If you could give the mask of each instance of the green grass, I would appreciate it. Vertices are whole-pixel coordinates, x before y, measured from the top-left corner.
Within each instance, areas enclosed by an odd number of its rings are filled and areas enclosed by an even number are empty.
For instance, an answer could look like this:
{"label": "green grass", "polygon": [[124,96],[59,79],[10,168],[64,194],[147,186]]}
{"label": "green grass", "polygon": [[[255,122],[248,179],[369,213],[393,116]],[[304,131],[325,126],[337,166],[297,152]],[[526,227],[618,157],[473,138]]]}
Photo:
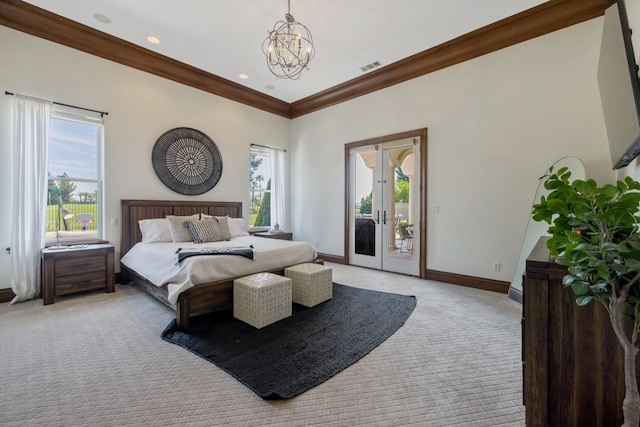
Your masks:
{"label": "green grass", "polygon": [[[73,217],[67,220],[67,223],[69,227],[69,231],[79,231],[83,228],[76,220],[77,215],[81,213],[88,213],[93,215],[94,221],[86,227],[89,230],[96,230],[96,222],[98,217],[97,212],[97,203],[68,203],[63,206],[73,213]],[[58,205],[47,205],[47,215],[46,232],[57,231],[56,223],[58,216]],[[60,229],[65,231],[63,220],[60,218]]]}

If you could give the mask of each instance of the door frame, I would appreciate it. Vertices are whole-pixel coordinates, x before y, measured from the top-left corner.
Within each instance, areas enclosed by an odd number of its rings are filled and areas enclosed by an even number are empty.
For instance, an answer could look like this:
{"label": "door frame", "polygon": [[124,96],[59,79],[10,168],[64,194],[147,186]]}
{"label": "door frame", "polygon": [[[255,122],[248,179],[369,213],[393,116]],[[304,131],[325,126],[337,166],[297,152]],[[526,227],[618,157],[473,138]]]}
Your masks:
{"label": "door frame", "polygon": [[414,138],[418,140],[420,161],[419,192],[420,196],[419,200],[420,236],[418,248],[413,248],[419,250],[419,277],[426,280],[427,270],[426,264],[427,256],[427,244],[426,246],[427,229],[427,128],[413,130],[344,144],[345,145],[344,154],[345,176],[344,223],[344,256],[345,264],[350,265],[350,248],[349,244],[350,222],[349,205],[351,197],[350,190],[351,170],[349,158],[351,149],[362,146],[378,144],[404,139],[409,139]]}

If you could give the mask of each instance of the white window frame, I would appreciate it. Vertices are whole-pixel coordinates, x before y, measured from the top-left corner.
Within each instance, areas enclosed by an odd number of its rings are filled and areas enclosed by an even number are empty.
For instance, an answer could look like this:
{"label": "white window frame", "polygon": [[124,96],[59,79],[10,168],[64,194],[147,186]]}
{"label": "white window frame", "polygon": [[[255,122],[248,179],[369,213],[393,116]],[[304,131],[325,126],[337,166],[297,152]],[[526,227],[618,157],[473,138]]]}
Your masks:
{"label": "white window frame", "polygon": [[[54,105],[52,113],[51,120],[64,120],[98,127],[98,138],[96,150],[96,159],[97,179],[91,179],[81,178],[70,176],[64,177],[54,176],[48,177],[48,182],[53,181],[65,181],[95,183],[97,192],[96,197],[96,202],[97,206],[96,210],[97,216],[95,220],[96,224],[96,234],[88,237],[77,236],[73,237],[60,237],[59,241],[64,244],[79,243],[103,242],[105,226],[104,221],[104,162],[104,121],[100,113],[94,113],[86,111],[78,114],[78,110],[62,106]],[[45,246],[56,244],[57,238],[45,240]]]}

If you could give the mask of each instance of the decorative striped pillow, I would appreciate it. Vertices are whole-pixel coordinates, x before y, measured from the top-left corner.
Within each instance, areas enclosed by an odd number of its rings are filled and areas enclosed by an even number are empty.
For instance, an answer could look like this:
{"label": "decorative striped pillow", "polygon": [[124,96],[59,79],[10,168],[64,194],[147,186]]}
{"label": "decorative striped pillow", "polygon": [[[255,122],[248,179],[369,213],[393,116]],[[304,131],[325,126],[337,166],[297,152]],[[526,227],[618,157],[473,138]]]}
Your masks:
{"label": "decorative striped pillow", "polygon": [[197,221],[188,221],[187,223],[191,237],[194,243],[199,243],[223,241],[226,240],[219,229],[218,222],[214,219],[204,219]]}
{"label": "decorative striped pillow", "polygon": [[230,222],[231,218],[228,216],[213,216],[202,213],[201,214],[200,220],[207,219],[213,219],[217,220],[219,229],[224,241],[225,240],[228,241],[235,237],[232,232]]}
{"label": "decorative striped pillow", "polygon": [[192,241],[190,234],[189,229],[186,222],[192,220],[197,220],[201,217],[198,213],[190,216],[182,216],[166,215],[169,225],[169,229],[171,236],[173,242],[187,242]]}

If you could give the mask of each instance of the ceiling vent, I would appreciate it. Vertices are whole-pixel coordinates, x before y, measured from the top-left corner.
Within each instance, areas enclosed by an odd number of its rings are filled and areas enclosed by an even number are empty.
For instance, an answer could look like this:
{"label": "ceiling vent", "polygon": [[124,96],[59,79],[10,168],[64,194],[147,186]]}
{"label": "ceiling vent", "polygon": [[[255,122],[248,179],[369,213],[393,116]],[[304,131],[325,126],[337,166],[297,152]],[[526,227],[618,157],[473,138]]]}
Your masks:
{"label": "ceiling vent", "polygon": [[382,66],[384,64],[380,63],[382,62],[378,60],[374,62],[366,65],[360,68],[362,72],[367,72],[374,69]]}

